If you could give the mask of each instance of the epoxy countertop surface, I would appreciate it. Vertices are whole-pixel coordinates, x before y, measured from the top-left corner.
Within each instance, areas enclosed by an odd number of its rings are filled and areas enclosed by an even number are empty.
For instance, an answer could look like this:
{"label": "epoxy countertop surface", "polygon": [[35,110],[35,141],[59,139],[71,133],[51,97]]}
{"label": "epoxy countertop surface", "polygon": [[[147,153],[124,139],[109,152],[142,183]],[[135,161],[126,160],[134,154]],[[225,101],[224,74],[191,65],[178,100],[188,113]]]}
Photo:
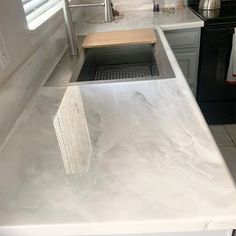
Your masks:
{"label": "epoxy countertop surface", "polygon": [[[192,95],[183,75],[161,29],[157,28],[162,42],[175,74],[176,78],[120,83],[88,84],[65,87],[43,87],[18,121],[0,153],[0,235],[35,235],[115,235],[122,234],[194,231],[236,228],[236,190],[225,163]],[[53,124],[53,121],[66,90],[80,91],[92,145],[92,154],[88,173],[81,175],[66,175]]]}

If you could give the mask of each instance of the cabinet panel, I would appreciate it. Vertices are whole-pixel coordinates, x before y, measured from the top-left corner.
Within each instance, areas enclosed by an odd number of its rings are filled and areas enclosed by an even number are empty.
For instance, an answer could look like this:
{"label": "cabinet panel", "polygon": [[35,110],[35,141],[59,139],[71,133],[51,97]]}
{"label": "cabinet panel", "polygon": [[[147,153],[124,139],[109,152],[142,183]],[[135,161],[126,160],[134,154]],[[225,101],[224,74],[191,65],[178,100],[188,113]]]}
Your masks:
{"label": "cabinet panel", "polygon": [[200,36],[201,32],[200,28],[193,28],[195,29],[174,30],[170,31],[166,31],[165,34],[168,42],[173,50],[174,53],[181,69],[182,69],[184,75],[190,87],[194,94],[196,94],[197,83],[198,69],[199,52],[200,42]]}
{"label": "cabinet panel", "polygon": [[190,85],[194,85],[195,84],[195,80],[197,71],[196,72],[197,68],[196,66],[197,62],[197,57],[196,53],[192,52],[194,53],[177,53],[175,54],[176,58],[177,59],[181,69],[187,81]]}
{"label": "cabinet panel", "polygon": [[169,31],[171,32],[166,32],[166,36],[169,43],[172,48],[188,48],[192,47],[194,48],[198,46],[199,32],[197,31]]}

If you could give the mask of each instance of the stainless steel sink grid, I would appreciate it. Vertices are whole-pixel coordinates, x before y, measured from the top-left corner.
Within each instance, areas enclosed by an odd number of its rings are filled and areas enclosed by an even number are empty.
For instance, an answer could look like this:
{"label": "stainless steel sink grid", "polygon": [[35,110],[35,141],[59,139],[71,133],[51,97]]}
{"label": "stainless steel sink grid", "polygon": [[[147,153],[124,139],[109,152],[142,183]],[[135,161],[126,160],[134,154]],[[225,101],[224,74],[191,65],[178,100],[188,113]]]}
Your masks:
{"label": "stainless steel sink grid", "polygon": [[159,69],[155,58],[154,49],[153,51],[154,46],[150,44],[145,44],[141,45],[134,45],[114,47],[98,48],[86,49],[84,53],[85,53],[85,59],[78,77],[76,81],[80,82],[85,81],[95,81],[112,80],[114,81],[124,79],[132,80],[136,79],[155,77],[159,76]]}
{"label": "stainless steel sink grid", "polygon": [[98,66],[95,73],[94,80],[113,80],[122,79],[133,78],[144,77],[157,76],[158,74],[158,70],[156,65],[154,64],[147,63],[143,62],[144,63],[132,63],[122,64],[104,65]]}

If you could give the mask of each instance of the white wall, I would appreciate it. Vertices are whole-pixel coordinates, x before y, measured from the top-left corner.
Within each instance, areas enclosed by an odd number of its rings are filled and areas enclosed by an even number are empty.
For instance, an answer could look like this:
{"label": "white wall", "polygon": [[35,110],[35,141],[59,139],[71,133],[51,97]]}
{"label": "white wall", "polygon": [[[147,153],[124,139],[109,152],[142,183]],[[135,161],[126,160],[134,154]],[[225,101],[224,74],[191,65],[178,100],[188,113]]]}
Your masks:
{"label": "white wall", "polygon": [[9,1],[5,0],[1,0],[0,3],[0,30],[2,34],[6,44],[6,46],[10,56],[10,63],[8,67],[2,71],[0,69],[0,84],[9,76],[11,72],[13,72],[20,63],[22,63],[25,58],[31,53],[34,48],[30,41],[30,37],[26,27],[26,23],[24,15],[24,11],[21,4],[21,0],[13,0]]}
{"label": "white wall", "polygon": [[131,10],[141,10],[148,9],[152,8],[153,4],[153,1],[151,0],[119,0],[112,0],[113,3],[115,8],[116,9],[120,11]]}
{"label": "white wall", "polygon": [[[0,147],[3,143],[3,141],[7,136],[13,125],[32,97],[48,77],[57,64],[67,48],[67,44],[62,10],[59,12],[47,22],[34,31],[28,31],[23,8],[20,0],[0,0],[0,31],[6,44],[6,47],[9,54],[10,62],[8,66],[3,70],[0,69]],[[80,9],[76,14],[83,17],[83,13]]]}
{"label": "white wall", "polygon": [[[119,11],[121,13],[124,11],[141,10],[152,9],[153,7],[153,0],[112,0],[112,1],[114,8],[115,9]],[[86,11],[86,17],[90,17],[94,15],[99,14],[99,15],[104,14],[104,7],[100,7],[96,8],[87,8]],[[92,0],[95,2],[101,2],[101,0]]]}
{"label": "white wall", "polygon": [[30,31],[27,29],[27,25],[21,0],[0,0],[0,31],[2,34],[6,44],[6,47],[9,53],[10,60],[10,64],[3,70],[0,69],[0,86],[18,67],[37,50],[41,43],[45,42],[45,40],[49,35],[53,34],[53,32],[63,21],[62,10],[46,23],[34,31]]}

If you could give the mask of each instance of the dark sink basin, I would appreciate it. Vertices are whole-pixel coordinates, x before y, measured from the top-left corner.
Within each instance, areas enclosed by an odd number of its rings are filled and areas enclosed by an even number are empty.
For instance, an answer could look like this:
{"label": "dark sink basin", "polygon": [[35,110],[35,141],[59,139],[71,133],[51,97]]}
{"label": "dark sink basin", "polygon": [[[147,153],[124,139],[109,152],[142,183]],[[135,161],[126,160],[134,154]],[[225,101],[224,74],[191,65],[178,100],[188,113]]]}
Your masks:
{"label": "dark sink basin", "polygon": [[154,77],[159,75],[159,73],[153,50],[153,45],[147,44],[137,45],[117,47],[88,49],[85,51],[86,57],[78,78],[77,81],[109,80],[132,79],[147,77]]}

